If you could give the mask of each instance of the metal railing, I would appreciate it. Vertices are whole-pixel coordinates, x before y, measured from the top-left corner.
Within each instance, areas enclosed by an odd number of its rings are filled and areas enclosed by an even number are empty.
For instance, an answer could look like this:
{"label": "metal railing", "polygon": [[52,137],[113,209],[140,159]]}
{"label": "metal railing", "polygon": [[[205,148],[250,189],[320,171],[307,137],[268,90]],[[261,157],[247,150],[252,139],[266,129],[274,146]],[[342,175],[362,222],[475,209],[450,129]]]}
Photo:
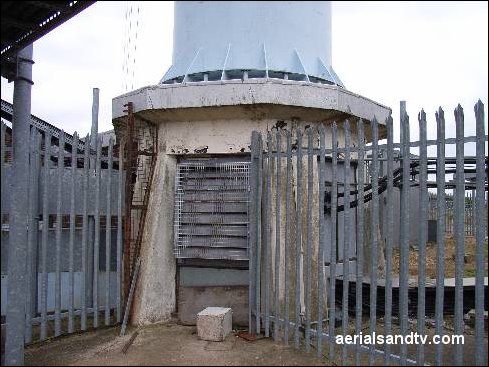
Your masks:
{"label": "metal railing", "polygon": [[[114,145],[114,140],[110,139],[108,147],[103,147],[100,139],[90,150],[90,136],[85,137],[85,144],[80,145],[77,132],[73,136],[71,153],[66,148],[66,137],[64,132],[59,132],[59,145],[52,145],[51,130],[41,131],[32,125],[26,143],[29,147],[29,163],[25,168],[29,173],[28,209],[11,207],[9,197],[15,182],[11,182],[11,165],[9,161],[11,147],[6,144],[7,127],[2,123],[1,132],[2,210],[2,295],[8,295],[8,276],[13,267],[24,265],[8,261],[8,254],[16,244],[9,236],[10,220],[14,211],[23,210],[28,212],[28,225],[27,270],[27,289],[25,309],[25,325],[6,324],[6,328],[19,328],[27,343],[101,326],[121,322],[121,298],[123,205],[124,183],[123,150]],[[4,308],[9,307],[8,297],[2,297],[2,321]]]}
{"label": "metal railing", "polygon": [[[472,190],[465,193],[464,218],[464,231],[466,236],[475,236],[476,232],[476,225],[477,221],[476,216],[476,201],[475,190]],[[445,228],[446,234],[453,235],[454,233],[454,201],[452,195],[446,195],[446,204],[445,202],[446,209]],[[429,200],[429,216],[430,220],[436,220],[437,212],[437,198],[435,194],[431,194]],[[487,228],[487,210],[485,210],[485,222]]]}
{"label": "metal railing", "polygon": [[[450,350],[454,364],[487,365],[487,330],[484,325],[485,293],[487,286],[487,249],[485,212],[487,205],[487,154],[483,104],[479,101],[475,106],[476,136],[464,137],[463,110],[459,105],[454,112],[456,138],[445,138],[445,117],[441,107],[436,114],[437,132],[435,140],[428,140],[426,115],[422,110],[418,116],[420,141],[411,141],[409,117],[401,104],[401,143],[393,143],[393,118],[386,119],[387,142],[379,144],[379,124],[374,118],[370,123],[346,121],[291,131],[279,129],[268,132],[265,143],[260,132],[253,132],[251,147],[250,248],[249,327],[251,333],[262,333],[310,352],[314,347],[318,356],[341,364],[382,363],[407,365],[442,364],[448,362]],[[467,335],[463,318],[471,308],[475,309],[474,353],[464,355],[464,345],[458,344],[447,347],[418,343],[413,350],[406,342],[399,345],[365,343],[339,344],[348,335],[406,335],[414,331],[421,335]],[[473,212],[475,243],[473,262],[475,281],[464,276],[465,248],[466,190],[475,193]],[[452,189],[454,198],[453,225],[454,259],[446,257],[446,197]],[[436,219],[436,245],[428,243],[428,219]],[[435,217],[429,217],[429,192],[436,192],[437,208]],[[436,254],[435,269],[429,269],[427,258],[428,244]],[[394,270],[393,255],[394,242],[399,244],[399,268]],[[455,144],[456,157],[446,157],[445,146]],[[410,243],[413,222],[418,233],[416,247]],[[476,180],[469,183],[463,178],[469,170],[475,174]],[[437,146],[436,157],[427,157],[428,146]],[[464,155],[468,145],[475,147],[476,157]],[[417,212],[411,212],[413,193],[418,199]],[[427,308],[435,310],[432,325],[426,312]],[[436,272],[436,279],[428,279],[428,269]],[[387,212],[383,230],[381,210]],[[365,136],[372,136],[372,143],[364,144]],[[394,221],[398,221],[399,231],[394,233]],[[420,150],[418,156],[411,153],[413,148]],[[451,330],[446,326],[449,321],[454,323]],[[364,134],[367,125],[372,134]],[[453,263],[453,275],[447,265]],[[355,160],[356,170],[351,172]],[[447,180],[453,174],[453,181]]]}

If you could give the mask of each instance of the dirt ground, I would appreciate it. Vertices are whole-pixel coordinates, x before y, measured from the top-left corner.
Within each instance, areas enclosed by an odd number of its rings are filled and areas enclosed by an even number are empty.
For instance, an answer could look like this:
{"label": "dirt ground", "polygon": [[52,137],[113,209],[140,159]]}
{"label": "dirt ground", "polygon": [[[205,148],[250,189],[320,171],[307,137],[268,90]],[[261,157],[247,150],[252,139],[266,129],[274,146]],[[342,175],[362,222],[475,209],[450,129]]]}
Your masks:
{"label": "dirt ground", "polygon": [[[474,236],[466,236],[465,241],[465,252],[464,277],[475,277],[476,252],[475,249],[476,244]],[[445,278],[455,278],[455,256],[456,244],[453,236],[446,236],[445,241]],[[436,254],[437,252],[436,243],[428,243],[426,247],[426,274],[428,278],[436,279],[436,270],[437,258]],[[417,276],[418,272],[418,253],[417,249],[410,248],[409,255],[409,276]],[[399,266],[400,250],[396,247],[393,251],[393,273],[395,277],[399,274]],[[488,273],[488,250],[487,241],[485,241],[485,277]]]}
{"label": "dirt ground", "polygon": [[272,339],[262,339],[251,342],[238,338],[235,334],[231,335],[223,342],[209,342],[198,339],[195,327],[168,324],[146,327],[138,330],[139,333],[125,355],[120,351],[129,340],[133,331],[129,329],[125,337],[118,337],[119,328],[111,328],[63,337],[59,339],[33,345],[26,348],[25,361],[26,365],[90,365],[94,366],[101,365],[231,365],[324,365],[324,361],[319,360],[312,354],[297,351],[280,343],[274,343]]}
{"label": "dirt ground", "polygon": [[[119,327],[114,327],[68,336],[45,342],[32,345],[26,348],[25,361],[26,365],[45,365],[49,366],[64,365],[191,365],[248,365],[253,366],[278,365],[341,365],[342,347],[336,346],[336,357],[329,361],[327,357],[328,345],[324,345],[323,358],[317,358],[315,348],[308,354],[303,351],[304,346],[298,351],[280,341],[276,343],[269,337],[250,342],[240,338],[234,333],[223,342],[207,342],[198,339],[195,327],[172,324],[161,324],[138,329],[138,335],[125,355],[121,351],[129,340],[135,329],[129,330],[124,337],[118,337]],[[464,365],[473,365],[475,352],[475,340],[472,329],[468,328],[465,332],[464,355]],[[450,364],[454,353],[453,346],[446,345],[444,349],[444,362]],[[426,361],[432,363],[434,359],[434,345],[427,345],[425,349]],[[355,365],[355,351],[348,348],[347,365]],[[416,360],[416,346],[411,344],[408,348],[408,358]],[[376,329],[377,334],[383,334],[383,321],[379,318]],[[392,330],[393,334],[399,334],[398,320],[393,319]],[[368,318],[364,318],[362,330],[363,334],[368,334]],[[426,335],[434,336],[434,331],[427,321]],[[384,361],[382,357],[376,357],[373,365],[383,365]],[[416,331],[416,322],[409,322],[409,331]],[[362,355],[361,364],[368,363],[368,355]],[[398,354],[400,346],[392,346],[392,352]],[[347,334],[354,334],[354,328],[352,323]],[[487,332],[484,339],[485,348],[487,351]],[[341,333],[341,328],[336,328],[336,334]],[[452,334],[447,328],[444,333]],[[384,346],[377,346],[382,350]]]}

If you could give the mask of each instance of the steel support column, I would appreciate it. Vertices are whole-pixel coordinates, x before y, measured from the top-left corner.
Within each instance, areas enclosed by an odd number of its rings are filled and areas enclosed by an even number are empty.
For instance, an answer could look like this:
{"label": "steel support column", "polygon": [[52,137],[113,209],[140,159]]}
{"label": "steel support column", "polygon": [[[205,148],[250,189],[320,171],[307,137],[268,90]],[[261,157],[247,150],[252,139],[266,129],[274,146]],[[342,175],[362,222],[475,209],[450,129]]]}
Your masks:
{"label": "steel support column", "polygon": [[18,65],[14,88],[13,103],[14,109],[12,129],[13,141],[13,157],[11,217],[12,223],[10,234],[8,281],[8,303],[6,318],[6,332],[5,365],[24,365],[25,307],[25,298],[28,293],[26,286],[27,277],[26,264],[28,244],[28,238],[27,227],[29,202],[28,204],[29,162],[29,145],[24,142],[29,141],[31,108],[32,64],[33,46],[31,44],[17,54]]}

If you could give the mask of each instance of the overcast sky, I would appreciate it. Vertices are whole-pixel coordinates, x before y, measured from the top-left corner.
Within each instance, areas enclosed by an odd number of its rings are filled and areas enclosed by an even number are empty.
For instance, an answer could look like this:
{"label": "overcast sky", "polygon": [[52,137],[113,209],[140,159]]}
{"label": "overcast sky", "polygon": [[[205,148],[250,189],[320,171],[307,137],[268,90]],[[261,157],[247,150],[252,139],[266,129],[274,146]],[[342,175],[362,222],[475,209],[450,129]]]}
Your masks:
{"label": "overcast sky", "polygon": [[[333,67],[349,90],[391,107],[396,123],[399,115],[399,100],[406,100],[411,123],[417,125],[416,114],[423,106],[428,116],[428,132],[432,139],[436,130],[434,112],[441,104],[448,119],[453,120],[453,110],[460,102],[466,112],[466,133],[475,133],[473,106],[479,98],[485,103],[487,117],[488,85],[488,2],[333,2],[332,49]],[[173,2],[105,2],[99,1],[34,44],[34,56],[32,102],[32,113],[70,133],[76,130],[83,135],[90,131],[91,117],[92,87],[100,87],[100,131],[111,129],[111,99],[130,90],[157,83],[171,64],[173,17]],[[2,98],[12,102],[13,85],[2,78]],[[129,57],[129,73],[123,71],[124,60]],[[417,138],[417,129],[413,129],[412,137]],[[446,136],[455,136],[454,128]],[[128,18],[127,13],[131,8],[133,14]],[[125,51],[129,43],[131,52]],[[131,32],[127,31],[131,20]]]}

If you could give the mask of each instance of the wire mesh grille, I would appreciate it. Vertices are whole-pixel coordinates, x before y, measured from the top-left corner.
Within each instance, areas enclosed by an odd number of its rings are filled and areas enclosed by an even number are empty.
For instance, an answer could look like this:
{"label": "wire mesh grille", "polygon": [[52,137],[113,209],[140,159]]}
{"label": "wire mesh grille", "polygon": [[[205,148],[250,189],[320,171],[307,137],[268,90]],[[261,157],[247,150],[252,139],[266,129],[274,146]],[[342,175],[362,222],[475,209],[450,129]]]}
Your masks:
{"label": "wire mesh grille", "polygon": [[216,159],[210,159],[205,161],[184,162],[177,165],[175,198],[174,245],[175,257],[182,258],[218,259],[229,260],[248,260],[249,190],[249,178],[250,162],[223,162]]}

